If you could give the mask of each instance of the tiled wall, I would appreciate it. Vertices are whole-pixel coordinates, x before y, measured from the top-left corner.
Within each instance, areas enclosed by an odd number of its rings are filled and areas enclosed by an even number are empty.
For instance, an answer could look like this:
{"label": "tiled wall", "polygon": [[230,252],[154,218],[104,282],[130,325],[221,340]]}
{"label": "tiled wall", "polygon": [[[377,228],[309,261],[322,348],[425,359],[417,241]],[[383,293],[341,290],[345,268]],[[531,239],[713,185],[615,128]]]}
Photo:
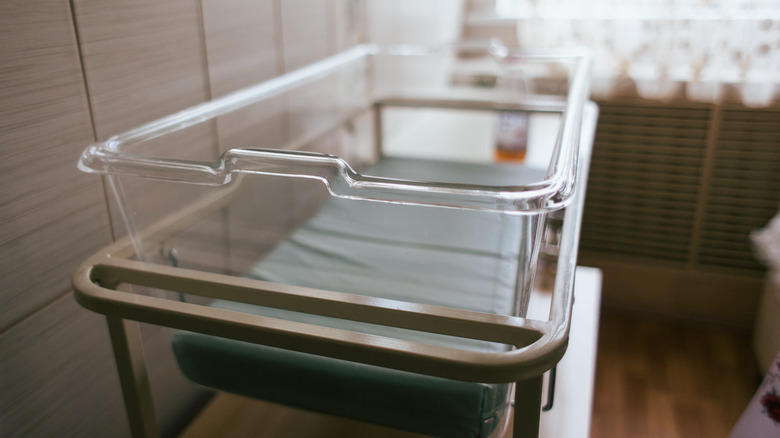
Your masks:
{"label": "tiled wall", "polygon": [[[74,165],[82,149],[91,142],[205,100],[299,67],[352,45],[363,38],[363,4],[358,0],[141,0],[129,2],[116,0],[0,0],[0,242],[0,437],[35,436],[121,437],[129,434],[104,318],[78,307],[68,285],[72,273],[79,263],[124,231],[99,176],[81,174]],[[165,434],[174,433],[204,401],[207,393],[182,379],[173,363],[165,330],[144,326],[146,350],[159,421]],[[214,154],[213,132],[195,133],[193,144],[201,154]]]}
{"label": "tiled wall", "polygon": [[[432,42],[457,38],[461,3],[447,0],[418,1],[348,0],[32,0],[24,1],[0,0],[0,243],[0,437],[118,437],[130,435],[104,318],[79,307],[70,290],[70,275],[84,259],[126,231],[103,178],[78,172],[75,164],[84,146],[164,115],[308,64],[370,38],[382,42]],[[206,391],[187,382],[175,368],[166,330],[143,326],[148,368],[162,434],[174,435],[209,397]],[[207,124],[189,134],[187,156],[215,156],[220,125]],[[136,189],[139,198],[154,202],[142,189]],[[242,123],[225,117],[219,123]],[[211,232],[219,239],[220,223]],[[180,154],[179,150],[164,150],[166,154]]]}

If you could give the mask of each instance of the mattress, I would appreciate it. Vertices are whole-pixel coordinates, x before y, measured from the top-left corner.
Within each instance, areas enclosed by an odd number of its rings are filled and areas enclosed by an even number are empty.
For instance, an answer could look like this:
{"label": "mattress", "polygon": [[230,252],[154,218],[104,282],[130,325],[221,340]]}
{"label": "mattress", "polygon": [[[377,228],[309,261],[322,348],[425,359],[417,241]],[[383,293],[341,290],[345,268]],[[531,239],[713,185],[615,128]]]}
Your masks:
{"label": "mattress", "polygon": [[[490,212],[414,206],[333,198],[245,274],[249,277],[287,284],[507,315],[516,313],[518,271],[528,217]],[[173,336],[173,352],[184,375],[194,382],[223,391],[431,435],[458,437],[486,437],[499,425],[507,407],[509,385],[463,382],[345,361],[184,331]],[[500,185],[517,185],[540,179],[540,171],[515,165],[462,163],[394,158],[385,158],[364,173],[371,175],[420,180],[420,174],[428,181]],[[433,334],[219,300],[210,305],[220,308],[437,345],[481,351],[505,351],[506,345]]]}

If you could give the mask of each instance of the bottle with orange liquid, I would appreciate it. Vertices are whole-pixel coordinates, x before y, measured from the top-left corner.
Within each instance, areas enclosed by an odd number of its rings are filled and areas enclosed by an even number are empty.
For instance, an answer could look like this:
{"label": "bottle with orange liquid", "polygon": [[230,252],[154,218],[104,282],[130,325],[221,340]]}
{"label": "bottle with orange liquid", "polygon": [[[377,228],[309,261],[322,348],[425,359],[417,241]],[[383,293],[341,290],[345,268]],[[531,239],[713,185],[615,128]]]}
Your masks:
{"label": "bottle with orange liquid", "polygon": [[517,111],[501,111],[496,113],[495,122],[495,152],[494,157],[497,162],[521,162],[525,159],[527,150],[528,130],[528,113]]}

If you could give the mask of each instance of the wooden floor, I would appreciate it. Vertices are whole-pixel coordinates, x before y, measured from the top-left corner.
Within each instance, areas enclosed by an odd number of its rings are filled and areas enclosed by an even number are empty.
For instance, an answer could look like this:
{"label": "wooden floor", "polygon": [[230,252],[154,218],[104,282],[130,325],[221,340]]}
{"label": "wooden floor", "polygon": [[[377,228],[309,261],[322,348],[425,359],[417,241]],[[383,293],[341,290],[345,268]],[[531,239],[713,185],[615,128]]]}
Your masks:
{"label": "wooden floor", "polygon": [[601,320],[591,437],[596,438],[629,437],[639,438],[650,437],[668,438],[726,437],[755,392],[760,382],[748,333],[736,333],[730,329],[607,314]]}
{"label": "wooden floor", "polygon": [[368,437],[373,438],[425,438],[420,436],[370,424],[305,411],[272,404],[261,401],[228,394],[219,394],[205,413],[195,420],[179,438],[211,438],[220,437],[243,438],[286,438],[291,437],[322,438]]}
{"label": "wooden floor", "polygon": [[[760,382],[753,359],[748,335],[720,327],[707,327],[605,313],[601,319],[595,395],[591,434],[592,438],[647,437],[669,438],[726,437]],[[234,396],[222,395],[207,412],[196,420],[182,436],[188,438],[225,436],[238,437],[285,437],[292,436],[325,438],[351,436],[397,438],[417,436],[379,427],[296,410]]]}

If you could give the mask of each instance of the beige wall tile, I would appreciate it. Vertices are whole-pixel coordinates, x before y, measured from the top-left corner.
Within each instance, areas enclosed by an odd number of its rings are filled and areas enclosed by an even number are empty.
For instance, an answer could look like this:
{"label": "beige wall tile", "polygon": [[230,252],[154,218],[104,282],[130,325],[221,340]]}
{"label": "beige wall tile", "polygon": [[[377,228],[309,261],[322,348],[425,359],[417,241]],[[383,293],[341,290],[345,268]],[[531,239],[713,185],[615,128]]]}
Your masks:
{"label": "beige wall tile", "polygon": [[[74,167],[79,154],[96,137],[102,139],[221,94],[320,59],[350,42],[354,31],[341,29],[341,11],[348,0],[324,0],[320,2],[234,1],[185,0],[124,2],[116,0],[4,2],[0,16],[0,142],[5,157],[0,167],[0,273],[2,280],[0,329],[0,436],[54,436],[65,433],[77,436],[127,436],[128,432],[104,318],[80,308],[67,293],[71,273],[87,256],[108,242],[110,234],[104,194],[99,177],[82,174]],[[164,434],[175,430],[178,422],[187,420],[204,393],[183,379],[173,363],[166,329],[143,327],[153,389]],[[152,155],[212,160],[217,154],[216,124],[205,124],[181,135],[153,143]],[[265,109],[254,109],[222,124],[242,142],[272,146],[284,138],[288,120],[266,116]],[[128,195],[146,216],[169,200],[186,202],[188,191],[147,182],[128,188]],[[193,251],[204,252],[224,241],[224,218],[206,224]],[[111,209],[117,231],[123,228],[116,206]],[[260,133],[254,131],[257,118],[263,126]]]}
{"label": "beige wall tile", "polygon": [[[280,27],[276,21],[277,11],[273,0],[256,1],[252,0],[204,0],[203,5],[203,14],[209,73],[212,94],[216,97],[241,88],[263,82],[282,73],[281,50],[277,50]],[[219,118],[217,122],[217,129],[221,151],[239,147],[254,148],[272,148],[281,146],[286,117],[283,100],[276,99],[266,103],[254,105]]]}
{"label": "beige wall tile", "polygon": [[216,97],[224,94],[268,79],[280,73],[281,69],[277,61],[277,39],[274,7],[273,0],[203,0],[202,5],[209,74],[212,96]]}
{"label": "beige wall tile", "polygon": [[280,1],[281,13],[282,42],[284,53],[284,71],[291,71],[324,58],[331,54],[333,46],[331,42],[334,37],[329,26],[329,7],[328,0],[286,0]]}
{"label": "beige wall tile", "polygon": [[84,310],[68,295],[42,310],[34,317],[14,327],[0,336],[3,358],[0,362],[0,423],[3,436],[57,436],[64,433],[74,436],[129,436],[129,427],[123,411],[122,398],[104,320],[98,315]]}
{"label": "beige wall tile", "polygon": [[[335,51],[331,45],[335,42],[332,25],[334,9],[330,0],[296,2],[284,1],[268,1],[260,3],[240,0],[228,2],[208,1],[204,3],[204,18],[212,92],[218,95],[265,80],[323,58]],[[296,185],[294,181],[270,177],[248,177],[245,183],[249,188],[243,191],[242,199],[229,209],[231,269],[238,275],[244,273],[295,224],[291,189]],[[217,125],[221,150],[238,147],[255,148],[282,148],[290,137],[290,97],[286,94],[262,104],[255,105],[220,118]]]}
{"label": "beige wall tile", "polygon": [[198,0],[171,0],[163,2],[150,0],[128,2],[116,0],[74,0],[75,14],[80,39],[86,78],[92,104],[97,135],[101,139],[208,99],[205,65]]}
{"label": "beige wall tile", "polygon": [[5,3],[0,16],[0,127],[0,140],[3,156],[0,166],[0,280],[2,287],[0,294],[0,331],[69,289],[71,274],[82,260],[108,242],[109,234],[106,212],[99,178],[82,174],[75,168],[80,151],[94,140],[68,3],[54,0]]}
{"label": "beige wall tile", "polygon": [[[34,316],[0,335],[0,349],[3,353],[0,368],[0,431],[4,437],[80,436],[85,437],[121,437],[130,435],[104,317],[79,308],[72,295],[68,294],[45,308]],[[167,335],[161,328],[143,329],[149,362],[149,372],[162,431],[169,434],[181,427],[177,422],[180,417],[189,418],[206,393],[186,382],[171,363],[172,358]]]}
{"label": "beige wall tile", "polygon": [[333,37],[331,51],[336,53],[347,49],[357,44],[364,42],[365,38],[365,21],[364,17],[365,13],[365,2],[362,0],[329,0],[329,8],[331,16],[330,22],[331,30]]}
{"label": "beige wall tile", "polygon": [[[210,99],[200,4],[199,0],[150,1],[125,2],[116,0],[75,0],[75,17],[81,45],[85,77],[98,138],[102,139]],[[164,428],[189,416],[182,413],[180,406],[191,404],[196,391],[195,386],[178,376],[178,370],[172,359],[167,336],[144,336],[158,416]],[[121,184],[133,219],[140,228],[187,204],[207,190],[199,186],[168,183],[131,177],[122,177]],[[215,124],[205,123],[172,135],[159,138],[132,152],[159,157],[212,161],[217,155]],[[109,202],[117,236],[126,233],[123,218],[111,193]],[[223,239],[218,239],[209,253],[218,259],[216,264],[225,266],[227,249]],[[224,223],[216,225],[215,233],[225,233]],[[161,329],[152,329],[152,333],[166,333]]]}
{"label": "beige wall tile", "polygon": [[[94,123],[98,138],[102,139],[210,99],[199,0],[149,1],[126,2],[115,0],[75,0],[75,15],[81,46],[86,82],[92,107]],[[189,188],[126,177],[122,182],[130,213],[145,218],[136,220],[138,226],[143,226],[192,200]],[[161,137],[131,152],[146,156],[212,161],[217,157],[215,129],[213,123],[204,123],[179,133]],[[112,202],[112,216],[115,235],[120,236],[126,233],[123,215]]]}

